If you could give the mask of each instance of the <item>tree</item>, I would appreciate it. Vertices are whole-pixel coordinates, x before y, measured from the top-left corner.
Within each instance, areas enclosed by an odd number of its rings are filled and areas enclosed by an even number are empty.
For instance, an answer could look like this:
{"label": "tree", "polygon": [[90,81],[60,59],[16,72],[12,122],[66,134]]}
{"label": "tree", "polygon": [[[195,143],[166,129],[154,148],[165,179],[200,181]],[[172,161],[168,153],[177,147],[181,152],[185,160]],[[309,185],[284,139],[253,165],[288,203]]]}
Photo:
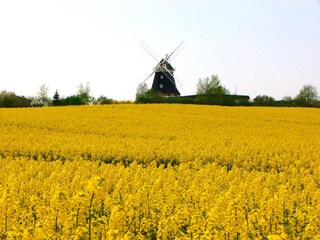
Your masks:
{"label": "tree", "polygon": [[140,84],[139,82],[136,92],[136,99],[140,96],[145,94],[148,90],[147,84],[145,82],[141,82]]}
{"label": "tree", "polygon": [[276,100],[273,97],[265,95],[258,95],[257,97],[253,99],[253,101],[254,105],[259,106],[271,106],[275,105]]}
{"label": "tree", "polygon": [[285,96],[281,99],[286,102],[291,103],[293,102],[293,100],[291,96]]}
{"label": "tree", "polygon": [[315,87],[311,85],[304,85],[297,96],[296,96],[294,100],[297,105],[304,106],[311,106],[317,103],[318,99],[318,95],[316,87]]}
{"label": "tree", "polygon": [[14,102],[15,94],[12,92],[8,92],[4,90],[0,92],[0,107],[12,107],[14,106]]}
{"label": "tree", "polygon": [[105,104],[109,104],[113,103],[113,99],[110,99],[105,96],[101,95],[101,97],[100,95],[96,101],[96,104],[104,105]]}
{"label": "tree", "polygon": [[53,97],[53,101],[52,102],[53,106],[59,106],[61,101],[60,96],[58,92],[58,90],[56,90],[54,96]]}
{"label": "tree", "polygon": [[210,77],[207,77],[203,79],[200,78],[198,81],[197,86],[197,95],[209,95],[213,94],[226,95],[230,94],[230,91],[223,86],[222,86],[220,81],[217,75],[213,75],[209,78]]}
{"label": "tree", "polygon": [[139,103],[162,103],[166,102],[166,98],[164,97],[163,97],[162,93],[157,91],[152,90],[148,90],[142,94],[141,94],[136,97],[136,102]]}
{"label": "tree", "polygon": [[17,96],[14,92],[9,92],[4,90],[0,92],[0,108],[3,107],[30,107],[31,105],[31,100],[24,97]]}
{"label": "tree", "polygon": [[85,86],[83,83],[80,83],[78,86],[78,88],[77,95],[79,96],[84,104],[88,104],[91,103],[92,99],[91,93],[91,89],[88,81]]}
{"label": "tree", "polygon": [[147,84],[144,82],[140,82],[142,83],[139,83],[137,88],[136,91],[136,97],[135,101],[138,103],[150,103],[163,102],[163,97],[161,93],[150,89],[149,90]]}
{"label": "tree", "polygon": [[41,84],[43,85],[40,85],[39,90],[37,94],[37,96],[35,100],[36,102],[34,103],[35,105],[48,106],[50,102],[50,97],[49,99],[48,94],[49,86],[48,88],[45,84]]}
{"label": "tree", "polygon": [[66,97],[62,99],[61,99],[60,103],[62,106],[75,105],[84,105],[86,104],[80,96],[81,95],[72,95],[67,97]]}

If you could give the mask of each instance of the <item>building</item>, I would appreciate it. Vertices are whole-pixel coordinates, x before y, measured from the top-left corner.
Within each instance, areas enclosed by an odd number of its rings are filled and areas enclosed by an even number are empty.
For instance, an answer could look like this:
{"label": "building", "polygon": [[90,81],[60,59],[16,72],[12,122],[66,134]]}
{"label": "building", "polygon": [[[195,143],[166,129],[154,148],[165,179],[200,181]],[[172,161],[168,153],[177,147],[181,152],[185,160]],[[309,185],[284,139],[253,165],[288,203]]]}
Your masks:
{"label": "building", "polygon": [[163,58],[156,67],[154,72],[155,72],[153,83],[151,89],[151,90],[160,92],[164,95],[162,96],[171,97],[176,97],[180,96],[180,93],[177,88],[174,76],[174,72],[175,70],[167,60],[166,62]]}

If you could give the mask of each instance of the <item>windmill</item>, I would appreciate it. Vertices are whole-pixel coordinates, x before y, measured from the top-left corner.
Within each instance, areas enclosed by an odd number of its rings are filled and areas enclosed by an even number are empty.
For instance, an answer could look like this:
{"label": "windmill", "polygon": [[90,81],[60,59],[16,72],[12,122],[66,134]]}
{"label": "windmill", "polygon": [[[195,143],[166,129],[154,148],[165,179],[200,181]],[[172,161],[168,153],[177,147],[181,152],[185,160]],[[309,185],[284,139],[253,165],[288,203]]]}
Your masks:
{"label": "windmill", "polygon": [[166,54],[165,57],[160,60],[159,59],[156,54],[153,53],[144,41],[141,45],[149,54],[151,56],[158,62],[156,66],[153,68],[152,73],[148,75],[148,77],[142,82],[146,82],[154,73],[154,78],[153,83],[151,89],[152,90],[160,92],[165,96],[169,97],[170,96],[180,96],[180,92],[178,91],[174,74],[175,69],[172,66],[170,62],[170,56],[171,58],[175,52],[176,54],[178,49],[182,50],[181,46],[182,46],[184,42],[181,42],[170,54]]}

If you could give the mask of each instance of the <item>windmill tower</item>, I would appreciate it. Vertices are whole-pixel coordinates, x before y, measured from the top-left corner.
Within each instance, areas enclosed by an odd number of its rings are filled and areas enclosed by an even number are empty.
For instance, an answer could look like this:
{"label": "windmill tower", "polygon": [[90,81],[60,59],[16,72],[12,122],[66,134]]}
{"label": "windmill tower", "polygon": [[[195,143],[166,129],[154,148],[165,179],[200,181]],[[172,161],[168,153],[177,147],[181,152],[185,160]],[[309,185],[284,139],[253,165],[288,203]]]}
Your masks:
{"label": "windmill tower", "polygon": [[151,90],[157,91],[162,93],[164,95],[162,96],[171,97],[180,96],[180,92],[177,88],[176,81],[174,76],[174,72],[175,70],[172,66],[170,62],[170,58],[173,54],[177,52],[178,49],[182,46],[183,42],[181,42],[168,56],[168,54],[163,58],[159,61],[155,54],[153,54],[148,46],[144,43],[140,44],[158,63],[153,69],[152,73],[144,80],[144,82],[146,81],[154,74],[153,84],[152,85]]}

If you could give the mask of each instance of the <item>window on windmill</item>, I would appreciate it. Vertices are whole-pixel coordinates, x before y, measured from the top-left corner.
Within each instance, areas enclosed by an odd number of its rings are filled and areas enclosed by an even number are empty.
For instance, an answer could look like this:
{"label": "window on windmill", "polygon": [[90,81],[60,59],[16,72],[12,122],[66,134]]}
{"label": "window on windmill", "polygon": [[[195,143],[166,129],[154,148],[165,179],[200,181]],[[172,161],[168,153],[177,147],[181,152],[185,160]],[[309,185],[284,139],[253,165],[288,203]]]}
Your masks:
{"label": "window on windmill", "polygon": [[160,84],[159,87],[162,88],[163,88],[163,84]]}
{"label": "window on windmill", "polygon": [[160,75],[160,79],[164,79],[164,76],[162,75]]}

